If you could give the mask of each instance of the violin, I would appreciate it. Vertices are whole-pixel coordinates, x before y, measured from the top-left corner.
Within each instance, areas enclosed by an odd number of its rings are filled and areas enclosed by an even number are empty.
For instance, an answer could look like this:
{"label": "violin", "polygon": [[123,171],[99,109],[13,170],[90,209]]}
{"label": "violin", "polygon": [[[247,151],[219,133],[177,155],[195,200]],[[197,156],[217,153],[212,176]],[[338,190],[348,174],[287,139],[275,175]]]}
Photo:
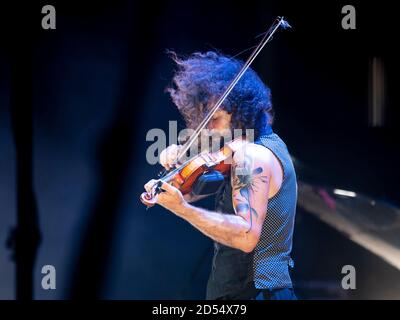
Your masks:
{"label": "violin", "polygon": [[155,204],[156,200],[156,196],[160,191],[161,182],[166,182],[180,190],[183,195],[190,193],[197,195],[213,194],[219,191],[224,181],[225,177],[231,171],[231,160],[232,154],[246,142],[240,138],[226,143],[218,152],[203,152],[195,156],[169,172],[161,178],[150,193],[145,192],[141,194],[140,199],[143,203],[149,207]]}
{"label": "violin", "polygon": [[246,62],[218,100],[187,141],[181,148],[179,153],[173,165],[175,168],[169,171],[164,171],[161,177],[153,187],[150,192],[143,192],[140,197],[141,202],[149,208],[155,204],[157,200],[157,195],[162,192],[161,185],[166,182],[180,190],[183,195],[190,193],[197,195],[213,194],[219,190],[223,184],[225,178],[231,169],[231,162],[232,154],[247,142],[241,138],[235,139],[227,143],[217,152],[209,152],[205,151],[178,165],[179,162],[190,148],[197,140],[202,131],[207,125],[227,97],[254,60],[264,47],[270,40],[275,32],[279,27],[286,28],[291,27],[282,17],[278,17],[273,23]]}

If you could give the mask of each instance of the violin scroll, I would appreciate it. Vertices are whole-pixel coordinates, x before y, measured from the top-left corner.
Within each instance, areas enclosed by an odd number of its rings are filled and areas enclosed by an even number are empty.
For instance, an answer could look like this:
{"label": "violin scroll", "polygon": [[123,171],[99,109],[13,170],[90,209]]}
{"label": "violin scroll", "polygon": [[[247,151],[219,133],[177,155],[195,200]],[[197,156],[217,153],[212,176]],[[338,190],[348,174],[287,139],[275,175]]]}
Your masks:
{"label": "violin scroll", "polygon": [[155,204],[157,200],[157,195],[163,190],[161,189],[162,181],[160,180],[152,180],[153,184],[149,187],[147,187],[147,183],[145,187],[147,192],[143,192],[140,196],[140,201],[144,204],[149,208],[155,205]]}
{"label": "violin scroll", "polygon": [[154,196],[147,192],[143,192],[140,196],[140,198],[141,202],[149,208],[155,205],[156,201],[156,196]]}

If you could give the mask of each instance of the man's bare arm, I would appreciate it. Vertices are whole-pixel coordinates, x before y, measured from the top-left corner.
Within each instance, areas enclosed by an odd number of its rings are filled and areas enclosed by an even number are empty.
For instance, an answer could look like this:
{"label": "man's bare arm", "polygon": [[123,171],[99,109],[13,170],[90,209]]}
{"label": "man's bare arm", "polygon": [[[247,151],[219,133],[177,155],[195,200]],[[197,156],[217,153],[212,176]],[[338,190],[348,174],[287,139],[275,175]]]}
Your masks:
{"label": "man's bare arm", "polygon": [[259,241],[262,224],[265,218],[267,207],[270,176],[270,157],[268,157],[268,153],[264,153],[260,146],[250,146],[243,150],[236,152],[233,159],[232,170],[232,199],[236,214],[226,214],[207,210],[193,206],[187,203],[178,207],[174,212],[178,215],[186,220],[203,233],[216,241],[225,245],[239,249],[245,252],[251,252]]}
{"label": "man's bare arm", "polygon": [[211,195],[195,195],[191,193],[189,193],[183,196],[186,201],[190,203],[192,203],[198,201],[207,197]]}

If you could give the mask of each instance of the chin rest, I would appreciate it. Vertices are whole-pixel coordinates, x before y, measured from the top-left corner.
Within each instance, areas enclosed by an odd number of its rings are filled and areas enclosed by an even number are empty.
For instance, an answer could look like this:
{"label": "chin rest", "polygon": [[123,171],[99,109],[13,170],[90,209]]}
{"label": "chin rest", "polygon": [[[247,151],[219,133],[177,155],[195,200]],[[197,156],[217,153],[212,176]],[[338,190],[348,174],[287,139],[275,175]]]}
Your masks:
{"label": "chin rest", "polygon": [[211,171],[205,173],[199,177],[195,183],[192,188],[192,194],[197,195],[205,195],[214,194],[218,192],[220,190],[224,183],[225,178],[224,177],[219,171]]}

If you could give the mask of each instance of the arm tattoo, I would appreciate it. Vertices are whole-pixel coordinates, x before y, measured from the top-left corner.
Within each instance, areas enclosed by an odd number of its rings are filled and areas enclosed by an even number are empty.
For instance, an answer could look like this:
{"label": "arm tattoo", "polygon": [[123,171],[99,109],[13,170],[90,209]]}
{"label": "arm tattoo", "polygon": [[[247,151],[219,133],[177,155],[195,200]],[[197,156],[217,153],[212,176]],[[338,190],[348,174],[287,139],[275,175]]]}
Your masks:
{"label": "arm tattoo", "polygon": [[250,226],[248,232],[252,229],[252,220],[253,214],[256,219],[258,217],[258,213],[251,205],[250,198],[251,194],[257,191],[259,183],[268,183],[268,176],[262,175],[263,171],[263,167],[257,167],[253,169],[251,165],[252,162],[250,157],[246,156],[245,157],[244,161],[236,164],[232,167],[232,171],[231,175],[233,180],[233,191],[239,191],[241,197],[237,196],[236,195],[235,199],[238,203],[235,207],[235,212],[245,214],[250,212]]}

